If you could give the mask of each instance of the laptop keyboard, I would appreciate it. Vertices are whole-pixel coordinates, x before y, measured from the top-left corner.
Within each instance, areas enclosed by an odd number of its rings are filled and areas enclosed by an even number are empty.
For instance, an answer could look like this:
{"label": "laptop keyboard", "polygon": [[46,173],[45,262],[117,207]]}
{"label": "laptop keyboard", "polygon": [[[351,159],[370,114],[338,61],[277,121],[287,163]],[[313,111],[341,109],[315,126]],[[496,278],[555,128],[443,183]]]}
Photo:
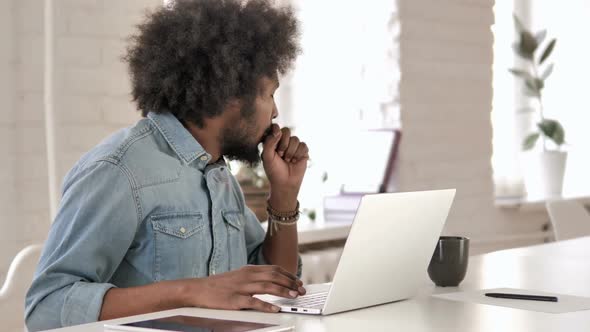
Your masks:
{"label": "laptop keyboard", "polygon": [[310,308],[322,308],[327,298],[328,292],[322,292],[305,295],[299,297],[295,299],[282,299],[274,303],[283,306],[297,307]]}

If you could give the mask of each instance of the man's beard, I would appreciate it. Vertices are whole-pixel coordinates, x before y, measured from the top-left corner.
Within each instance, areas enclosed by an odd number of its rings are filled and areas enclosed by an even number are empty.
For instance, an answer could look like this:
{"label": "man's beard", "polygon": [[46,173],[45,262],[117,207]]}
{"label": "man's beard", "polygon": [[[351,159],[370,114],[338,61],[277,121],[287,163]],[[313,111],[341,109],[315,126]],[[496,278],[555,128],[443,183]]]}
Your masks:
{"label": "man's beard", "polygon": [[230,160],[237,160],[245,163],[252,167],[255,167],[261,163],[261,157],[258,147],[259,143],[263,142],[268,136],[272,134],[272,129],[270,125],[266,130],[262,138],[259,142],[255,142],[256,128],[255,124],[250,123],[249,119],[245,119],[246,125],[243,126],[227,127],[222,131],[222,138],[221,151],[223,156]]}

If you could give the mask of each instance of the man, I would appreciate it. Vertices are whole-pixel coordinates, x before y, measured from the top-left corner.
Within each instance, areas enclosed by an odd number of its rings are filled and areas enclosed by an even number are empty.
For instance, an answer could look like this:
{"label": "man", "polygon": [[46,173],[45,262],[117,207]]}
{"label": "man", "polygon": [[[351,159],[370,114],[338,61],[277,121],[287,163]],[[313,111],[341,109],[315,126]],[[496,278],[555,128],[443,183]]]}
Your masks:
{"label": "man", "polygon": [[[301,266],[297,253],[298,192],[306,169],[309,148],[286,129],[271,123],[278,113],[273,97],[278,85],[278,75],[289,69],[298,52],[296,20],[290,7],[275,8],[266,0],[179,0],[150,14],[131,41],[126,58],[130,69],[133,97],[145,118],[133,126],[115,134],[84,155],[65,178],[61,206],[53,224],[26,301],[26,324],[31,331],[71,325],[187,306],[224,309],[253,309],[274,313],[279,309],[252,296],[265,293],[292,298],[306,293],[299,278]],[[255,216],[245,205],[242,192],[225,164],[224,157],[254,164],[261,160],[272,188],[268,202],[271,226],[266,235]],[[262,157],[257,149],[263,143]]]}

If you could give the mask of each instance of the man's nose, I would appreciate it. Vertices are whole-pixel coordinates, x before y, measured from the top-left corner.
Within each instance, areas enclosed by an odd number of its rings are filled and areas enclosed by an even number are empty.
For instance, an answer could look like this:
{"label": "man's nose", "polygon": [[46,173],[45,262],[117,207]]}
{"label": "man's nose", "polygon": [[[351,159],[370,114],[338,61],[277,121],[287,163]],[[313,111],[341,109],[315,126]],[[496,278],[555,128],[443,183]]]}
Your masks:
{"label": "man's nose", "polygon": [[278,116],[278,109],[275,103],[273,106],[272,119],[276,119]]}

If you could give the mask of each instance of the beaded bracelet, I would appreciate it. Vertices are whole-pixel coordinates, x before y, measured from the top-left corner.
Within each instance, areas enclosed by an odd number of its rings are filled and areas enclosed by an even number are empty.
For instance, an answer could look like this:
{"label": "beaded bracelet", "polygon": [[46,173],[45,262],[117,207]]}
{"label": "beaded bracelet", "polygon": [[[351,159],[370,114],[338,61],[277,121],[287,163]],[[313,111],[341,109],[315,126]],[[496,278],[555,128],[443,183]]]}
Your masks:
{"label": "beaded bracelet", "polygon": [[295,225],[298,220],[300,215],[299,206],[299,200],[297,203],[296,210],[287,212],[282,212],[275,210],[271,207],[269,202],[267,202],[267,207],[269,226],[270,235],[271,237],[275,231],[276,233],[279,229],[279,226],[288,226]]}
{"label": "beaded bracelet", "polygon": [[267,199],[267,212],[271,215],[272,215],[276,217],[291,217],[297,214],[299,214],[299,211],[300,205],[298,200],[297,203],[295,210],[291,211],[283,212],[278,211],[272,208],[269,201]]}

